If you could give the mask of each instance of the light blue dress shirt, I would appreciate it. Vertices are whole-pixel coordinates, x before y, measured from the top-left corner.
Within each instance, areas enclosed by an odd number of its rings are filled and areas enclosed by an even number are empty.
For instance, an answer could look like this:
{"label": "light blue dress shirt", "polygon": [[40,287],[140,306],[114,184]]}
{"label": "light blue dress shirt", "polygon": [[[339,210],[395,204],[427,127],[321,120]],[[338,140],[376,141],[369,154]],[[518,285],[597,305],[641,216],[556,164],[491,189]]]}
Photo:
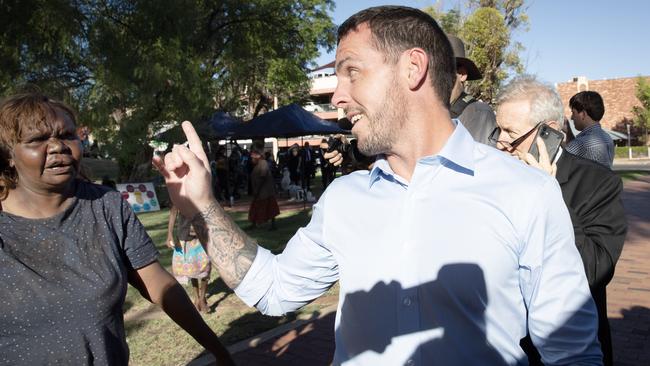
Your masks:
{"label": "light blue dress shirt", "polygon": [[321,295],[337,281],[341,283],[336,325],[336,349],[333,364],[356,365],[502,365],[528,364],[518,342],[528,331],[547,365],[600,365],[602,356],[596,336],[597,322],[596,310],[590,295],[581,259],[574,243],[573,228],[558,185],[553,177],[529,167],[500,151],[475,142],[464,127],[456,122],[456,129],[438,155],[420,158],[409,182],[396,175],[381,157],[371,171],[360,171],[335,180],[314,207],[311,222],[295,234],[282,254],[275,255],[260,247],[251,268],[235,292],[243,301],[267,314],[278,315],[295,310]]}

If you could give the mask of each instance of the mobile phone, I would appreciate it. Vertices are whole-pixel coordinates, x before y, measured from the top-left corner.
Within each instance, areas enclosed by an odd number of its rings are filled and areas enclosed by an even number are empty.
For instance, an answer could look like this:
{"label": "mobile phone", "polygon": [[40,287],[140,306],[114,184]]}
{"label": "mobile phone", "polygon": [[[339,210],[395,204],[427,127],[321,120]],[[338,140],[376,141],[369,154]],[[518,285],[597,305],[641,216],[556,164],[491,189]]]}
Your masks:
{"label": "mobile phone", "polygon": [[534,140],[528,152],[535,157],[535,159],[539,161],[539,153],[536,141],[539,136],[543,141],[546,147],[550,162],[553,162],[561,144],[564,138],[564,134],[557,130],[552,128],[545,124],[542,124],[538,129]]}
{"label": "mobile phone", "polygon": [[328,147],[326,151],[328,153],[337,150],[341,153],[341,147],[342,143],[341,139],[336,138],[332,136],[330,136],[327,143],[328,143]]}

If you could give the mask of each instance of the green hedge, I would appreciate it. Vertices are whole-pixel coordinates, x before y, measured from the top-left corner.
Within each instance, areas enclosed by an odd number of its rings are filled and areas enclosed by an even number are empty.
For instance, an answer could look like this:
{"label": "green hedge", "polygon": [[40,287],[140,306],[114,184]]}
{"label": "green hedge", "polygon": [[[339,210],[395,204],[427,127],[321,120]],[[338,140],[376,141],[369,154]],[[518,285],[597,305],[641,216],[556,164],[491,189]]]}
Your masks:
{"label": "green hedge", "polygon": [[[648,158],[648,146],[632,146],[632,158]],[[620,158],[629,158],[628,146],[623,147],[615,147],[616,151],[615,152],[615,157]]]}

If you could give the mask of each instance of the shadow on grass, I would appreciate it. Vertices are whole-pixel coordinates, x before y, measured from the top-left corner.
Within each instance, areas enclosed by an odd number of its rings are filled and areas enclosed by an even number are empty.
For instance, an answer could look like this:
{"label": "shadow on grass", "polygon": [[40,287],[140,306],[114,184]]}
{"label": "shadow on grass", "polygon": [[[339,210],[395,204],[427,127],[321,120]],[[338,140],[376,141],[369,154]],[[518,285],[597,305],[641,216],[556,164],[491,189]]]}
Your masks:
{"label": "shadow on grass", "polygon": [[148,320],[144,319],[143,320],[139,320],[135,321],[125,322],[124,327],[125,325],[125,332],[127,335],[130,334],[135,334],[139,329],[144,328],[147,324]]}
{"label": "shadow on grass", "polygon": [[298,228],[306,226],[311,217],[311,210],[297,210],[283,213],[275,219],[277,230],[269,231],[270,223],[264,224],[256,228],[249,229],[246,227],[250,224],[247,219],[247,212],[233,214],[236,223],[251,237],[258,242],[260,246],[270,250],[275,254],[282,252],[290,238],[295,234]]}
{"label": "shadow on grass", "polygon": [[217,306],[231,294],[234,292],[222,281],[221,277],[217,277],[216,279],[208,284],[207,295],[209,298],[213,295],[220,295],[220,297],[210,305],[209,313],[212,313],[216,311]]}
{"label": "shadow on grass", "polygon": [[133,302],[128,299],[126,299],[123,305],[123,313],[126,313],[134,304]]}

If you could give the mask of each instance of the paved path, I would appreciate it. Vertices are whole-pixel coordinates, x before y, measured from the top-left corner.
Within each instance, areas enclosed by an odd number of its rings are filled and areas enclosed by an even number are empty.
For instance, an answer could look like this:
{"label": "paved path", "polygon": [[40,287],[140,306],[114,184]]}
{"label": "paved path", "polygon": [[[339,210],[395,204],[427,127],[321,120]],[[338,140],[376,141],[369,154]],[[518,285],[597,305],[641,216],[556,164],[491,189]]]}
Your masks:
{"label": "paved path", "polygon": [[622,255],[618,262],[614,278],[608,286],[608,314],[612,330],[615,364],[621,366],[650,366],[650,177],[646,176],[642,180],[626,182],[623,197],[629,228]]}
{"label": "paved path", "polygon": [[650,158],[636,158],[634,159],[615,159],[613,165],[613,171],[630,170],[637,170],[650,171]]}
{"label": "paved path", "polygon": [[[614,278],[608,287],[608,314],[610,318],[614,346],[615,366],[650,366],[650,176],[646,176],[642,180],[626,182],[623,198],[629,225],[628,234],[622,255],[618,263]],[[318,318],[298,321],[281,329],[269,331],[261,337],[239,343],[229,348],[237,365],[261,365],[265,366],[286,365],[308,365],[312,366],[329,365],[334,351],[333,334],[335,312],[331,309]],[[200,362],[193,362],[192,366],[209,365],[209,361],[205,358]]]}

